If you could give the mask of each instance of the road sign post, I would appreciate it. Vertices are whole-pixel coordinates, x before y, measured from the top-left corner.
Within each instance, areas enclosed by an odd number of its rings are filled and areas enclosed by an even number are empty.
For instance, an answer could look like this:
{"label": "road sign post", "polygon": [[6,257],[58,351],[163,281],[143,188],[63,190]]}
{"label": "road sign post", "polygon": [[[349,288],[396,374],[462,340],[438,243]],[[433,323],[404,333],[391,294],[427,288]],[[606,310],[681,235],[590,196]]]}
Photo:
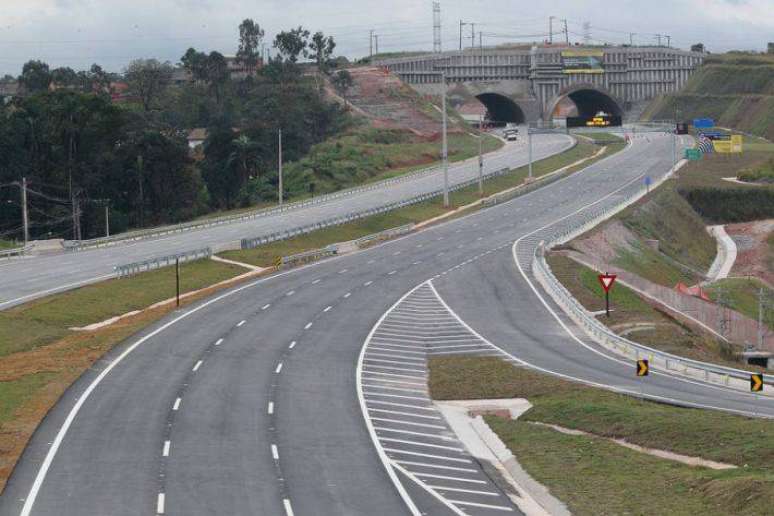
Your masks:
{"label": "road sign post", "polygon": [[598,279],[605,293],[606,311],[606,316],[610,318],[610,313],[609,292],[617,277],[615,274],[611,274],[607,273],[598,275]]}
{"label": "road sign post", "polygon": [[644,181],[645,187],[646,185],[647,193],[651,192],[650,191],[650,187],[652,184],[652,180],[651,176],[647,175],[649,176],[645,176]]}

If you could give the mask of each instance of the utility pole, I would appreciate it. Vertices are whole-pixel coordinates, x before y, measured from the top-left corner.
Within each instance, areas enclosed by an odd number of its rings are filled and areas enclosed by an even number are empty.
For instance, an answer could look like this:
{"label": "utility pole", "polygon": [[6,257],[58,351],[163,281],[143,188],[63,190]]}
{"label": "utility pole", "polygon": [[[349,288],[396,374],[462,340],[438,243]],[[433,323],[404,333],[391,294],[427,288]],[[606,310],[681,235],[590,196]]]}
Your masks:
{"label": "utility pole", "polygon": [[463,47],[462,48],[463,32],[463,26],[467,24],[461,20],[459,22],[459,50],[462,51]]}
{"label": "utility pole", "polygon": [[29,240],[29,226],[27,206],[27,186],[26,177],[22,178],[21,190],[22,212],[23,226],[24,244],[26,245]]}
{"label": "utility pole", "polygon": [[475,47],[475,27],[476,23],[470,23],[471,29],[471,48],[474,49]]}
{"label": "utility pole", "polygon": [[670,48],[671,46],[671,36],[669,35],[665,35],[665,37],[667,41],[667,47]]}
{"label": "utility pole", "polygon": [[484,137],[483,128],[483,115],[480,115],[479,120],[479,159],[479,179],[478,184],[479,188],[479,195],[483,197],[483,141]]}
{"label": "utility pole", "polygon": [[629,34],[630,46],[633,46],[633,38],[635,34],[630,32]]}
{"label": "utility pole", "polygon": [[378,56],[379,53],[378,36],[378,34],[375,34],[374,37],[374,42],[375,52]]}
{"label": "utility pole", "polygon": [[657,44],[660,48],[662,45],[662,39],[661,41],[662,35],[660,34],[656,34],[657,42]]}
{"label": "utility pole", "polygon": [[569,45],[569,34],[567,24],[567,20],[565,19],[563,19],[564,29],[566,44]]}
{"label": "utility pole", "polygon": [[440,1],[433,1],[433,23],[434,21],[433,32],[434,38],[433,43],[434,47],[433,49],[434,53],[441,53],[442,49],[441,42],[441,6]]}
{"label": "utility pole", "polygon": [[105,209],[105,223],[106,237],[110,236],[109,215],[109,203],[106,203],[104,207]]}
{"label": "utility pole", "polygon": [[374,31],[373,29],[369,31],[369,57],[373,57],[373,45]]}
{"label": "utility pole", "polygon": [[282,154],[282,132],[279,128],[278,135],[278,203],[281,207],[283,203],[283,172],[282,167],[283,163]]}
{"label": "utility pole", "polygon": [[446,98],[447,94],[446,89],[446,74],[444,70],[442,73],[442,163],[444,180],[443,191],[443,202],[444,208],[449,208],[449,195],[448,172],[448,153],[447,130],[447,119]]}
{"label": "utility pole", "polygon": [[764,339],[764,328],[763,319],[765,300],[765,293],[764,288],[760,288],[759,293],[758,325],[758,349],[761,350],[763,349]]}
{"label": "utility pole", "polygon": [[485,70],[484,56],[483,43],[483,32],[479,30],[479,47],[480,51],[481,73],[481,80],[484,80]]}

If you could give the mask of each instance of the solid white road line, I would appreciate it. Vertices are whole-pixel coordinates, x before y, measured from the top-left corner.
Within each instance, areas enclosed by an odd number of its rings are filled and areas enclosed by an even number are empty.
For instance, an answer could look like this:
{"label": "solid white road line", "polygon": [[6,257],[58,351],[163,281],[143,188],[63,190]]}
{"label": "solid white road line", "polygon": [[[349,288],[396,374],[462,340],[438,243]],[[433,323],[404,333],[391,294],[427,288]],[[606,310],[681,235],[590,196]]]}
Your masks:
{"label": "solid white road line", "polygon": [[279,459],[278,449],[276,445],[277,444],[271,444],[271,450],[272,456],[275,461]]}
{"label": "solid white road line", "polygon": [[305,325],[304,329],[307,330],[312,327],[310,326],[314,323],[310,322]]}
{"label": "solid white road line", "polygon": [[272,414],[274,413],[274,404],[273,402],[269,402],[268,404],[267,413],[271,415]]}
{"label": "solid white road line", "polygon": [[283,499],[283,504],[285,509],[286,515],[287,516],[294,516],[294,513],[290,502],[289,499]]}
{"label": "solid white road line", "polygon": [[163,493],[159,493],[157,497],[157,514],[161,514],[160,515],[165,513],[165,494]]}
{"label": "solid white road line", "polygon": [[394,461],[400,464],[405,464],[423,467],[456,471],[477,473],[479,470],[468,468],[464,468],[448,466],[420,462],[410,461],[396,460]]}
{"label": "solid white road line", "polygon": [[163,457],[167,457],[169,456],[171,441],[168,440],[164,442],[163,450],[162,453]]}
{"label": "solid white road line", "polygon": [[241,321],[235,326],[240,327],[246,323],[246,321],[244,320]]}
{"label": "solid white road line", "polygon": [[283,364],[281,361],[277,366],[275,370],[275,374],[279,374],[281,372],[283,365]]}
{"label": "solid white road line", "polygon": [[175,402],[173,406],[173,410],[176,411],[179,409],[181,402],[181,398],[178,397]]}
{"label": "solid white road line", "polygon": [[199,360],[195,365],[192,370],[194,372],[195,372],[199,369],[203,362],[203,360]]}
{"label": "solid white road line", "polygon": [[[471,460],[461,458],[444,456],[444,455],[429,454],[425,453],[409,451],[401,449],[385,448],[385,451],[392,453],[398,454],[407,455],[430,458],[449,461],[451,462],[472,464]],[[396,460],[395,462],[400,462]]]}

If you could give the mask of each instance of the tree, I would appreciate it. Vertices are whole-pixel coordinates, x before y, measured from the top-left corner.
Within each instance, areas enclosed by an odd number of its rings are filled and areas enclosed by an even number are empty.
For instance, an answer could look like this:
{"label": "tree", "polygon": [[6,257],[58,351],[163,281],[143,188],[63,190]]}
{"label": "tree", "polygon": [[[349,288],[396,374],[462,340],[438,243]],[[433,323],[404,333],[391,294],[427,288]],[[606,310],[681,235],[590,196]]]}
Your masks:
{"label": "tree", "polygon": [[212,51],[206,59],[206,77],[211,89],[215,95],[216,101],[220,105],[223,95],[223,89],[229,78],[229,72],[227,63],[225,57],[217,51]]}
{"label": "tree", "polygon": [[312,40],[309,45],[314,57],[319,70],[323,73],[327,73],[330,66],[330,61],[336,44],[332,36],[326,37],[320,30],[312,36]]}
{"label": "tree", "polygon": [[19,81],[25,90],[30,93],[48,90],[51,80],[51,75],[48,64],[38,60],[30,60],[23,65],[22,75],[20,76]]}
{"label": "tree", "polygon": [[264,30],[250,18],[243,20],[239,27],[239,47],[236,56],[237,62],[241,63],[248,69],[248,75],[255,70],[258,60],[258,48],[264,36]]}
{"label": "tree", "polygon": [[308,30],[304,30],[300,25],[298,28],[281,32],[275,36],[274,46],[278,51],[285,62],[288,62],[293,64],[297,63],[299,56],[308,57],[308,38],[310,34]]}
{"label": "tree", "polygon": [[341,70],[334,75],[332,81],[335,89],[341,94],[344,99],[346,105],[347,99],[347,94],[350,88],[354,87],[354,80],[351,74],[348,70]]}
{"label": "tree", "polygon": [[185,69],[189,72],[195,81],[205,81],[207,78],[207,56],[205,53],[196,51],[194,48],[189,48],[181,58],[181,63]]}
{"label": "tree", "polygon": [[231,145],[233,150],[230,154],[226,164],[227,167],[236,167],[239,172],[239,182],[240,186],[246,183],[253,175],[255,160],[255,153],[257,149],[256,142],[252,141],[247,135],[244,134],[233,140]]}
{"label": "tree", "polygon": [[153,103],[161,96],[169,84],[171,80],[173,69],[171,65],[167,62],[162,63],[154,59],[139,59],[131,62],[125,72],[125,76],[130,89],[133,93],[139,97],[142,103],[144,111],[149,111],[153,107]]}
{"label": "tree", "polygon": [[67,88],[76,86],[78,83],[78,76],[72,68],[66,67],[55,68],[50,74],[51,81],[55,86]]}

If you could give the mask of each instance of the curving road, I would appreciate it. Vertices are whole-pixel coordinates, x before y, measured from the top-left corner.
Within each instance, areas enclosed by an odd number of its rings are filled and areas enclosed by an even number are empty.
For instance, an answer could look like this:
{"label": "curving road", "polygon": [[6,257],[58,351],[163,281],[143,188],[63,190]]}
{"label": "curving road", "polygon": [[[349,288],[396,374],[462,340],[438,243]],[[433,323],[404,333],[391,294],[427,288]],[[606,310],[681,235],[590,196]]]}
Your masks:
{"label": "curving road", "polygon": [[[328,515],[410,514],[413,507],[424,514],[455,514],[446,502],[385,462],[375,448],[359,401],[356,371],[366,338],[391,307],[412,289],[428,280],[451,312],[516,361],[582,380],[681,403],[774,416],[774,400],[659,374],[635,382],[632,365],[610,357],[577,332],[568,333],[540,300],[514,262],[520,255],[519,245],[533,245],[540,229],[602,198],[613,200],[617,192],[648,174],[656,178],[667,172],[672,162],[671,138],[663,136],[638,137],[625,150],[553,184],[512,201],[370,249],[255,281],[173,314],[106,355],[69,390],[39,427],[15,470],[0,501],[1,515],[270,514]],[[398,360],[384,363],[383,373],[400,374]],[[466,514],[486,513],[486,509],[468,506]],[[459,481],[433,477],[436,484]],[[464,478],[463,472],[443,476]]]}
{"label": "curving road", "polygon": [[[87,250],[73,253],[30,257],[0,262],[0,310],[40,296],[111,277],[115,266],[168,255],[180,252],[227,244],[245,238],[256,237],[305,225],[348,214],[355,211],[379,207],[438,189],[442,182],[442,171],[436,170],[404,182],[386,185],[382,188],[357,193],[323,203],[250,220],[179,233],[152,239],[129,242],[112,247]],[[486,155],[484,173],[496,171],[505,167],[517,168],[528,163],[528,155],[525,142],[508,143],[500,150]],[[571,137],[557,134],[537,136],[533,142],[533,158],[537,160],[562,152],[573,145]],[[449,166],[450,186],[478,176],[478,162],[476,158]]]}

